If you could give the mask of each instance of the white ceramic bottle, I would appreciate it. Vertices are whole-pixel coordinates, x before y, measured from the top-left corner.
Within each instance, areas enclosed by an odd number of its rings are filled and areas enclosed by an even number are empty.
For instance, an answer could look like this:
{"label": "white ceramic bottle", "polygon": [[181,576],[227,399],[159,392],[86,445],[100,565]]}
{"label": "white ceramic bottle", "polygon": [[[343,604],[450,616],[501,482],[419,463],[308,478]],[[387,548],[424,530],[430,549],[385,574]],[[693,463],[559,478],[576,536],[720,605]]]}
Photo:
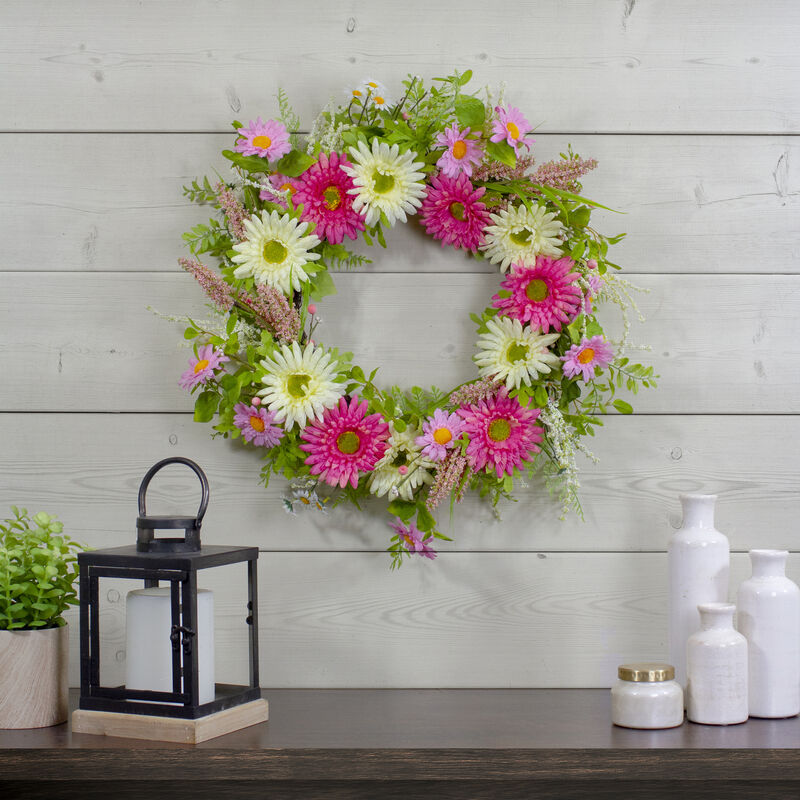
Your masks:
{"label": "white ceramic bottle", "polygon": [[727,602],[730,554],[728,538],[714,528],[715,495],[684,494],[680,496],[683,509],[683,525],[671,538],[668,545],[669,577],[669,645],[670,661],[675,667],[676,679],[685,689],[686,683],[686,644],[688,639],[700,626],[698,603]]}
{"label": "white ceramic bottle", "polygon": [[748,717],[748,659],[746,638],[733,629],[733,616],[736,606],[726,603],[699,604],[701,629],[689,637],[687,648],[687,718],[693,722],[714,725],[727,725],[745,722]]}
{"label": "white ceramic bottle", "polygon": [[741,584],[738,593],[737,628],[748,641],[749,716],[771,718],[781,718],[794,716],[800,713],[800,588],[784,575],[788,552],[776,550],[751,550],[752,577]]}

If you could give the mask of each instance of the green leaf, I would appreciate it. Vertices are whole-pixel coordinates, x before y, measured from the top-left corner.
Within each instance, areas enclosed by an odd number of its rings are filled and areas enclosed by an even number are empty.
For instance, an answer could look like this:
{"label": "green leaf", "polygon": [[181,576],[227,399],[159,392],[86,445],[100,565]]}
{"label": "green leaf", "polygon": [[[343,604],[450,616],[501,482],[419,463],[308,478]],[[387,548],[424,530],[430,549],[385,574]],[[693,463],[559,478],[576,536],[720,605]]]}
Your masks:
{"label": "green leaf", "polygon": [[406,523],[414,516],[414,514],[418,508],[414,502],[402,500],[394,500],[387,506],[387,512],[399,518]]}
{"label": "green leaf", "polygon": [[483,127],[485,120],[485,107],[482,101],[475,97],[469,96],[459,95],[455,102],[455,111],[457,120],[462,128],[468,127],[473,131],[479,130]]}
{"label": "green leaf", "polygon": [[198,397],[195,404],[194,415],[194,421],[199,422],[208,422],[212,420],[216,411],[220,398],[216,392],[212,391],[204,391]]}
{"label": "green leaf", "polygon": [[435,529],[436,521],[432,514],[424,503],[420,503],[418,506],[417,521],[417,526],[422,533],[427,533]]}
{"label": "green leaf", "polygon": [[187,341],[197,337],[200,332],[195,329],[191,327],[187,327],[184,333],[184,337]]}
{"label": "green leaf", "polygon": [[537,407],[543,408],[547,405],[548,399],[548,395],[546,389],[542,386],[537,386],[534,391],[534,401]]}
{"label": "green leaf", "polygon": [[276,169],[283,174],[289,177],[297,177],[307,170],[311,165],[315,163],[315,159],[302,151],[292,150],[278,161],[276,165]]}
{"label": "green leaf", "polygon": [[569,218],[569,222],[572,227],[577,227],[584,228],[590,222],[591,210],[588,206],[579,206],[570,213]]}
{"label": "green leaf", "polygon": [[327,296],[336,294],[337,290],[333,280],[327,271],[323,269],[315,274],[311,280],[311,284],[312,288],[310,294],[310,298],[317,301],[321,300]]}
{"label": "green leaf", "polygon": [[614,408],[622,414],[631,414],[633,410],[632,406],[628,403],[620,399],[614,399],[613,404]]}
{"label": "green leaf", "polygon": [[488,141],[486,147],[486,153],[491,158],[512,167],[516,167],[516,154],[513,148],[505,141],[499,142],[494,142]]}
{"label": "green leaf", "polygon": [[398,433],[402,433],[406,430],[407,426],[406,422],[402,418],[398,418],[394,420],[394,428]]}
{"label": "green leaf", "polygon": [[235,165],[251,173],[267,173],[269,170],[269,164],[267,160],[257,156],[247,156],[228,150],[223,150],[221,154]]}

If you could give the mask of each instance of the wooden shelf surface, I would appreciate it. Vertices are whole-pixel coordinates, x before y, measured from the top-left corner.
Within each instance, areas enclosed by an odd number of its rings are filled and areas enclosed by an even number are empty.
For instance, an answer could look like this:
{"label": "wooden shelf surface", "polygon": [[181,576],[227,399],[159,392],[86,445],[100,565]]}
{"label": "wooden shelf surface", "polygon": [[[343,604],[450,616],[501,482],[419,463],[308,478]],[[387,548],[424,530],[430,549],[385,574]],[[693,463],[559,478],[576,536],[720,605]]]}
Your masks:
{"label": "wooden shelf surface", "polygon": [[57,783],[63,796],[104,797],[113,783],[115,798],[126,797],[125,791],[162,789],[169,797],[250,797],[253,787],[270,788],[269,797],[464,797],[581,797],[608,798],[624,789],[630,798],[658,787],[671,787],[684,797],[719,797],[722,786],[730,797],[800,797],[800,719],[752,720],[740,726],[718,727],[690,724],[664,731],[636,731],[614,727],[610,721],[610,694],[605,690],[404,690],[264,690],[270,705],[270,721],[195,746],[74,734],[68,725],[25,731],[0,731],[0,795],[7,799],[45,797]]}

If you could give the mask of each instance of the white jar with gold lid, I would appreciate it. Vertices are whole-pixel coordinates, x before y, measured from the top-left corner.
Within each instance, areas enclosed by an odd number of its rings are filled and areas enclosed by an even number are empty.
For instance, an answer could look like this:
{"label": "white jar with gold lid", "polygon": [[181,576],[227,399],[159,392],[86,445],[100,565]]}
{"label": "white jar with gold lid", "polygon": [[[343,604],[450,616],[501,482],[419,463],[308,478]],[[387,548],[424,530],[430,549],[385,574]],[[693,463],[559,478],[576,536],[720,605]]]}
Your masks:
{"label": "white jar with gold lid", "polygon": [[638,663],[622,665],[618,668],[618,681],[611,690],[612,704],[612,720],[614,724],[623,727],[641,729],[662,729],[680,726],[684,719],[683,689],[675,680],[675,670],[673,666],[665,663]]}

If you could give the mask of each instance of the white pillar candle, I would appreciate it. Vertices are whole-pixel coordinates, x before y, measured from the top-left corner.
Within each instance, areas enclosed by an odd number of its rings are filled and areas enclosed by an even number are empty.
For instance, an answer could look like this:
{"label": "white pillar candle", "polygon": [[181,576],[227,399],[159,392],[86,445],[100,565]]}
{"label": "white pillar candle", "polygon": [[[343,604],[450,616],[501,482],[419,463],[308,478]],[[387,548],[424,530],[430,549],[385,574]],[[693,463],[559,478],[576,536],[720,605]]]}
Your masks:
{"label": "white pillar candle", "polygon": [[[171,592],[169,587],[155,587],[128,591],[126,605],[127,615],[126,688],[166,692],[173,692],[172,670],[171,613]],[[198,652],[199,703],[203,704],[213,701],[215,696],[213,604],[213,591],[198,588],[197,595],[197,616],[196,635],[193,640]]]}

